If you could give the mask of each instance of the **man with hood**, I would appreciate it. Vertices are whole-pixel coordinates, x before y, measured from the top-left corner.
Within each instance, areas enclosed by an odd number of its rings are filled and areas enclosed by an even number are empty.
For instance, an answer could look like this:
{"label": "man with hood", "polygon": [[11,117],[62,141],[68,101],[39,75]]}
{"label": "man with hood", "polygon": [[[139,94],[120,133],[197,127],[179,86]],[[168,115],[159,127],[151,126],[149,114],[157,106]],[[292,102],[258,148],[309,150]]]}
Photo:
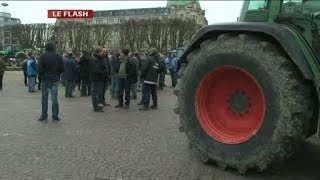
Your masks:
{"label": "man with hood", "polygon": [[62,56],[58,53],[56,51],[55,44],[51,42],[47,42],[45,46],[45,51],[40,57],[39,63],[38,66],[39,74],[42,79],[42,113],[38,121],[42,121],[47,120],[48,114],[47,115],[48,107],[48,103],[49,89],[51,93],[52,107],[52,117],[53,121],[58,121],[60,120],[59,116],[58,89],[61,74],[64,72],[64,64]]}

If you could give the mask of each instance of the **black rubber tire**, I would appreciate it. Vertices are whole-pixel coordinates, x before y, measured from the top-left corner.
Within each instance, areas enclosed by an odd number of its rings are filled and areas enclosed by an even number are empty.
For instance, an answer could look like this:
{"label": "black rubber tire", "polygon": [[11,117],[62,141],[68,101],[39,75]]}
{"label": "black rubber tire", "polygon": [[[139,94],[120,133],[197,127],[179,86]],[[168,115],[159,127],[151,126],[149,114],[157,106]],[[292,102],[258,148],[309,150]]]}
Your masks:
{"label": "black rubber tire", "polygon": [[[182,76],[175,94],[178,95],[178,102],[175,112],[179,114],[181,126],[178,130],[185,132],[190,142],[190,146],[195,147],[199,152],[204,161],[211,160],[215,162],[223,169],[228,167],[237,169],[241,174],[245,173],[249,168],[261,172],[267,169],[270,164],[281,162],[291,156],[299,146],[303,140],[312,114],[310,105],[312,100],[311,87],[303,78],[295,66],[287,56],[281,52],[277,46],[251,35],[241,34],[242,35],[228,34],[223,34],[215,39],[211,39],[202,43],[199,49],[195,51],[188,56],[188,61],[185,68],[181,72]],[[231,65],[243,68],[253,75],[259,83],[263,90],[266,100],[266,113],[264,121],[260,129],[255,136],[243,143],[232,145],[222,143],[210,137],[202,128],[198,121],[195,111],[195,93],[200,81],[204,75],[213,69],[224,65]]]}

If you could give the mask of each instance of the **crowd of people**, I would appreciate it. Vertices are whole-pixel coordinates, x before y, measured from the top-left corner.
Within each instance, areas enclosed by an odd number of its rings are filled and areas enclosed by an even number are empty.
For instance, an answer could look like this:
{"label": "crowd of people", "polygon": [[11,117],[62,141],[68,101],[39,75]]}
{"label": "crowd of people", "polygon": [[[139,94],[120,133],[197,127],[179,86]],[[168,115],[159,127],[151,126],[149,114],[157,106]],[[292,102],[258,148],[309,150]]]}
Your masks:
{"label": "crowd of people", "polygon": [[[107,89],[110,89],[110,98],[117,99],[118,102],[115,108],[129,109],[131,103],[131,99],[138,99],[137,92],[141,90],[142,94],[139,104],[142,107],[138,110],[158,109],[158,102],[157,89],[162,90],[165,86],[165,76],[168,70],[172,78],[172,86],[176,86],[178,66],[175,58],[168,63],[164,55],[160,53],[154,48],[144,51],[138,51],[132,52],[128,49],[114,51],[110,51],[105,47],[96,47],[93,52],[82,51],[79,55],[71,52],[66,52],[62,55],[56,52],[55,44],[51,43],[47,43],[45,47],[45,52],[40,55],[36,53],[30,54],[30,58],[26,58],[22,65],[25,86],[28,86],[28,93],[36,92],[36,87],[42,91],[42,113],[38,121],[43,121],[47,119],[48,101],[49,91],[51,92],[52,104],[52,118],[57,121],[60,120],[59,115],[58,88],[60,84],[65,88],[64,96],[67,98],[74,98],[74,92],[78,88],[81,97],[86,96],[91,96],[93,111],[98,112],[103,112],[103,108],[110,105],[106,100]],[[0,79],[3,75],[2,66],[0,62]]]}

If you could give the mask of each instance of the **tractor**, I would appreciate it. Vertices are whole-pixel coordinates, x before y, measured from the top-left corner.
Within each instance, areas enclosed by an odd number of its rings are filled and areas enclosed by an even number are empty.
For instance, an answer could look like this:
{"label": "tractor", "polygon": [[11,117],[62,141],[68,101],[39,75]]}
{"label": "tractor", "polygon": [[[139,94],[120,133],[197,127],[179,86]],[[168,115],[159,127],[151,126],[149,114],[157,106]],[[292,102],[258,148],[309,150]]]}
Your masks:
{"label": "tractor", "polygon": [[180,124],[179,131],[185,133],[189,141],[189,146],[197,151],[204,162],[213,162],[221,169],[231,168],[237,170],[240,174],[244,174],[249,170],[263,172],[275,164],[283,163],[290,158],[305,139],[316,134],[319,138],[320,123],[319,119],[320,85],[320,1],[312,0],[244,0],[242,10],[238,22],[215,24],[204,27],[197,31],[179,60],[182,66],[179,72],[181,78],[174,92],[178,99],[173,111],[180,116]]}

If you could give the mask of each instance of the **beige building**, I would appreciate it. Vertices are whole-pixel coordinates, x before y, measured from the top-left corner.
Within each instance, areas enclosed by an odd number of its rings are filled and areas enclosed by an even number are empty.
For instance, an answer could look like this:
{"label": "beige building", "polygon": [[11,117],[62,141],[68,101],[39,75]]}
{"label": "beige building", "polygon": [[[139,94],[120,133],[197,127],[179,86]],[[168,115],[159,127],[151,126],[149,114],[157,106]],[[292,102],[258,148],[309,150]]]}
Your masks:
{"label": "beige building", "polygon": [[[173,18],[188,19],[192,19],[196,20],[197,24],[202,26],[208,24],[208,23],[205,17],[205,10],[202,9],[198,0],[178,0],[174,1],[168,0],[166,7],[147,8],[131,9],[110,10],[98,11],[94,11],[94,18],[90,19],[78,19],[74,20],[66,19],[61,19],[57,20],[57,24],[64,22],[73,21],[82,22],[86,24],[118,24],[126,20],[133,19],[156,18]],[[115,48],[119,47],[119,35],[116,31],[111,34],[109,39],[107,39],[105,46],[111,48]]]}

